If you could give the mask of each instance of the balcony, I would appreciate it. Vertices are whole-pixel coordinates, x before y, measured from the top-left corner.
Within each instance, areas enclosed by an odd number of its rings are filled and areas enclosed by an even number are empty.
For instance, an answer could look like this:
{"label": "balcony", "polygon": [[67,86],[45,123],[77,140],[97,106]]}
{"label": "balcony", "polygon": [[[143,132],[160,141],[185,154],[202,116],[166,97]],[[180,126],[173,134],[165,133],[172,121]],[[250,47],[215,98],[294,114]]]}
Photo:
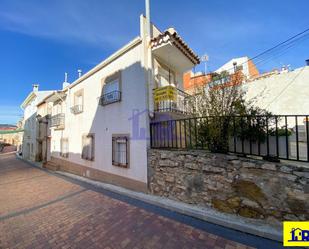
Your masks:
{"label": "balcony", "polygon": [[60,114],[55,115],[51,117],[51,122],[50,126],[53,127],[57,128],[58,129],[64,129],[65,121],[65,115],[64,113],[60,113]]}
{"label": "balcony", "polygon": [[114,92],[107,93],[101,96],[99,100],[99,104],[103,106],[117,102],[121,101],[121,92],[119,91],[112,91]]}
{"label": "balcony", "polygon": [[76,105],[70,108],[71,112],[71,113],[77,115],[75,114],[79,114],[83,112],[83,105]]}
{"label": "balcony", "polygon": [[154,103],[155,101],[154,107],[155,107],[154,111],[157,112],[170,112],[181,113],[185,114],[190,113],[189,99],[190,95],[179,89],[172,86],[168,86],[166,87],[158,88],[154,90]]}

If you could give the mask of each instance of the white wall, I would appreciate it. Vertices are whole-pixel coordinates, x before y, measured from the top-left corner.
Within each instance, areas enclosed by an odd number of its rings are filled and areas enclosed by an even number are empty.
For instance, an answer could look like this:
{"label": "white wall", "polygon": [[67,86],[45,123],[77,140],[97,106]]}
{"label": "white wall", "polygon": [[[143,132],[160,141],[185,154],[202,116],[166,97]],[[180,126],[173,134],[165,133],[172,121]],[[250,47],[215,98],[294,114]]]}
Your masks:
{"label": "white wall", "polygon": [[250,100],[254,99],[254,104],[261,108],[266,109],[274,114],[281,115],[298,115],[309,114],[309,66],[300,68],[290,72],[278,74],[264,79],[261,79],[246,83],[243,86],[243,88],[246,93],[246,99]]}
{"label": "white wall", "polygon": [[[37,125],[36,121],[37,103],[37,96],[35,96],[31,102],[25,107],[24,111],[24,115],[25,123],[24,127],[25,133],[24,131],[23,146],[23,156],[25,159],[29,159],[33,161],[35,160],[35,155],[37,148],[36,135],[37,137]],[[29,144],[30,146],[30,152],[26,145]],[[31,148],[33,148],[32,152]]]}
{"label": "white wall", "polygon": [[[66,118],[64,130],[53,130],[52,135],[51,148],[53,156],[59,157],[61,136],[69,139],[69,148],[70,154],[68,160],[83,165],[143,182],[147,183],[147,142],[145,139],[141,140],[136,140],[132,135],[132,121],[129,120],[134,109],[139,109],[139,111],[143,111],[147,108],[145,91],[146,92],[145,72],[141,65],[143,50],[141,43],[129,51],[91,76],[72,88],[68,90],[66,101]],[[117,102],[106,106],[100,106],[98,100],[101,95],[102,87],[102,79],[118,71],[121,70],[121,85],[122,98],[121,102]],[[117,167],[112,165],[112,134],[130,134],[130,166],[128,169]],[[82,134],[95,133],[95,158],[94,162],[81,159],[82,143]],[[74,97],[74,93],[81,89],[84,89],[84,111],[80,114],[75,115],[71,113],[69,109],[73,105]],[[148,124],[148,113],[144,113],[140,118],[140,127],[146,128]]]}
{"label": "white wall", "polygon": [[233,75],[234,71],[234,67],[233,63],[235,62],[238,64],[235,66],[241,66],[243,67],[242,71],[245,76],[247,77],[251,76],[249,74],[249,69],[248,62],[249,58],[247,57],[239,57],[241,58],[236,58],[229,61],[214,72],[221,73],[222,71],[226,71]]}

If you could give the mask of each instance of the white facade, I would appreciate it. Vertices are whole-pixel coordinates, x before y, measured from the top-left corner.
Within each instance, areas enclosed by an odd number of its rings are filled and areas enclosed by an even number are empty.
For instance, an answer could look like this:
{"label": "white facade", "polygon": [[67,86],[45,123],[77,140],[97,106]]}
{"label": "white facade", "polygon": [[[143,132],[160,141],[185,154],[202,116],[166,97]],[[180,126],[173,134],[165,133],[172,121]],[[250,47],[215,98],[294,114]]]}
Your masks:
{"label": "white facade", "polygon": [[[149,86],[148,77],[149,69],[147,65],[147,51],[149,47],[149,40],[147,39],[145,17],[140,17],[140,36],[136,38],[64,89],[46,98],[44,102],[53,104],[51,123],[51,160],[58,164],[69,165],[70,169],[81,168],[84,176],[91,177],[99,171],[111,177],[116,176],[120,179],[128,179],[143,185],[147,187],[147,149],[149,145],[149,124],[152,117],[151,103],[152,99],[149,95],[153,88],[161,86],[159,80],[161,76],[160,71],[169,72],[169,76],[161,75],[171,81],[172,72],[174,77],[170,85],[183,88],[182,76],[184,72],[194,66],[186,54],[176,48],[178,65],[169,60],[166,54],[160,54],[160,48],[165,49],[167,45],[171,51],[175,50],[171,42],[155,50],[152,63],[154,67],[152,73],[154,85]],[[126,151],[125,160],[122,154],[116,160],[125,161],[127,165],[122,165],[122,162],[115,163],[115,156]],[[152,24],[153,37],[162,33]],[[111,183],[119,184],[116,180]],[[61,116],[61,121],[56,118]],[[127,147],[123,146],[125,142]]]}
{"label": "white facade", "polygon": [[[60,138],[67,138],[69,142],[69,157],[65,159],[78,164],[136,180],[143,182],[147,182],[147,149],[147,139],[136,140],[133,138],[130,139],[130,157],[129,168],[116,167],[112,165],[112,135],[121,134],[132,134],[132,123],[129,119],[132,115],[133,110],[144,111],[147,107],[146,98],[145,94],[146,90],[144,71],[140,64],[142,53],[141,42],[137,40],[136,45],[123,55],[81,82],[72,87],[67,90],[66,100],[62,104],[62,111],[65,115],[65,129],[53,129],[51,136],[51,155],[55,157],[60,157],[61,147]],[[104,106],[99,105],[99,101],[102,91],[102,80],[117,71],[121,71],[121,101]],[[82,136],[90,133],[95,135],[95,157],[94,161],[85,160],[81,158],[82,148]],[[81,90],[83,91],[83,112],[78,114],[71,113],[70,109],[73,105],[75,93]],[[139,125],[147,130],[148,114],[140,116]],[[55,107],[52,114],[56,113]]]}
{"label": "white facade", "polygon": [[309,66],[305,67],[299,68],[293,71],[274,74],[270,75],[269,77],[263,78],[249,82],[243,84],[243,88],[246,93],[245,97],[259,107],[267,110],[277,115],[305,115],[309,113]]}
{"label": "white facade", "polygon": [[37,115],[37,104],[50,94],[53,92],[51,91],[39,91],[35,87],[34,90],[30,93],[21,106],[24,111],[24,131],[22,147],[22,154],[24,158],[28,160],[35,161],[38,150],[37,138],[38,134]]}
{"label": "white facade", "polygon": [[236,67],[240,66],[242,72],[246,78],[250,78],[251,76],[249,69],[249,62],[248,64],[249,59],[246,55],[245,57],[235,58],[232,59],[215,71],[216,73],[220,73],[224,71],[226,71],[230,74],[234,74],[235,70],[234,67],[235,67],[234,63],[236,63]]}

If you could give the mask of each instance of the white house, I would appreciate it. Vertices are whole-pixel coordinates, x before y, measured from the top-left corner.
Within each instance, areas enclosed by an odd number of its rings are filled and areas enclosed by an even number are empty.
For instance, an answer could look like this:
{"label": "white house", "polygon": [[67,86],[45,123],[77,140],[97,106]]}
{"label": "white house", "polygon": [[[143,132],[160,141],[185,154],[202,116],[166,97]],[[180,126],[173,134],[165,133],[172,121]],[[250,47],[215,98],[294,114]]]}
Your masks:
{"label": "white house", "polygon": [[37,156],[39,152],[38,149],[39,148],[37,138],[38,134],[37,113],[37,104],[43,100],[47,96],[53,92],[51,91],[39,91],[39,85],[33,85],[33,90],[27,97],[22,104],[21,107],[24,111],[24,132],[22,146],[22,154],[24,159],[35,161],[37,160]]}
{"label": "white house", "polygon": [[235,71],[239,71],[240,70],[243,74],[246,80],[247,79],[251,79],[257,77],[259,74],[259,72],[253,61],[248,58],[250,57],[245,56],[244,57],[234,58],[230,60],[222,66],[215,71],[216,73],[220,73],[224,71],[226,71],[230,74],[234,74]]}
{"label": "white house", "polygon": [[[199,63],[199,59],[177,33],[174,29],[169,29],[163,32],[151,24],[151,40],[148,35],[146,19],[141,15],[140,22],[140,34],[126,45],[62,90],[48,96],[38,104],[47,103],[52,104],[51,131],[51,161],[46,167],[56,167],[69,172],[114,184],[141,191],[147,191],[147,150],[149,146],[149,124],[151,119],[177,117],[174,112],[181,112],[183,106],[181,92],[183,85],[182,77],[184,73]],[[161,88],[160,96],[153,96],[152,92],[157,88]],[[165,93],[172,92],[172,97]]]}

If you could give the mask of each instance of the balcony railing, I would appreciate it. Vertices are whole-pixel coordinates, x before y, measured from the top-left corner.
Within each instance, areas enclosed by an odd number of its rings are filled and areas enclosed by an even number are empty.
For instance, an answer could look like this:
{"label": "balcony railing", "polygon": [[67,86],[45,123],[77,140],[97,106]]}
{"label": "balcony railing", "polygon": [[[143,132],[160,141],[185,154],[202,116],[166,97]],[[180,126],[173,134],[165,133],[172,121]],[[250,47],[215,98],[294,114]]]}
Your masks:
{"label": "balcony railing", "polygon": [[190,95],[183,91],[177,88],[174,88],[174,93],[175,95],[173,99],[170,99],[159,101],[158,100],[155,104],[155,112],[170,112],[185,113],[189,113],[189,101]]}
{"label": "balcony railing", "polygon": [[76,105],[72,107],[71,108],[71,113],[76,114],[82,113],[83,111],[83,105]]}
{"label": "balcony railing", "polygon": [[60,114],[55,115],[51,117],[51,125],[49,126],[59,128],[64,128],[65,120],[65,115],[64,113],[60,113]]}
{"label": "balcony railing", "polygon": [[121,101],[121,92],[119,91],[112,91],[114,92],[107,93],[101,96],[99,100],[100,105],[104,106],[110,104]]}

